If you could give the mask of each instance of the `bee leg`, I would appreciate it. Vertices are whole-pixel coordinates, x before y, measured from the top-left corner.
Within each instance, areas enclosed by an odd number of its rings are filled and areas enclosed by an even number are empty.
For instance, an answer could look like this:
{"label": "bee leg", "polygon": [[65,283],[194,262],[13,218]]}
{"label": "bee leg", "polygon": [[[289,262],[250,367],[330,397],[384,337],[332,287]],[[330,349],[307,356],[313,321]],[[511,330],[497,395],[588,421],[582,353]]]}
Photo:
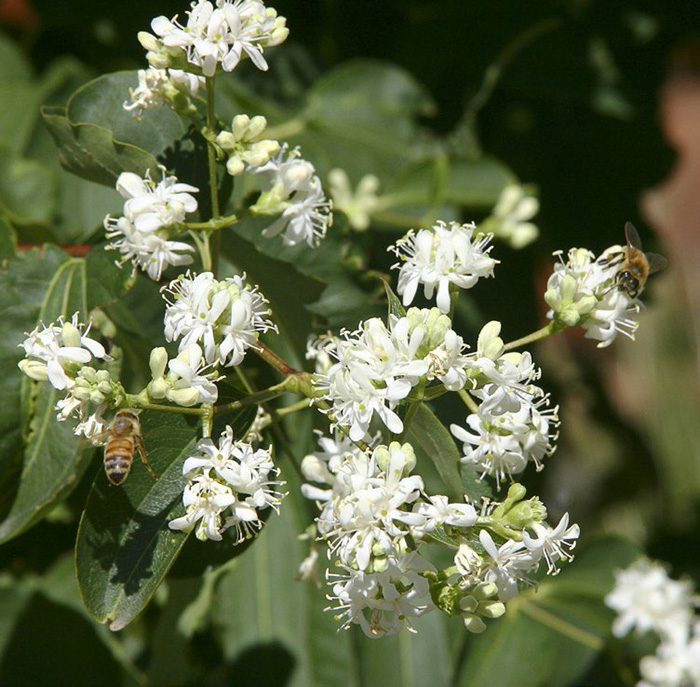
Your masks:
{"label": "bee leg", "polygon": [[158,479],[154,471],[148,462],[147,457],[147,452],[142,438],[137,436],[136,441],[136,446],[142,461],[150,475],[152,476],[154,480]]}

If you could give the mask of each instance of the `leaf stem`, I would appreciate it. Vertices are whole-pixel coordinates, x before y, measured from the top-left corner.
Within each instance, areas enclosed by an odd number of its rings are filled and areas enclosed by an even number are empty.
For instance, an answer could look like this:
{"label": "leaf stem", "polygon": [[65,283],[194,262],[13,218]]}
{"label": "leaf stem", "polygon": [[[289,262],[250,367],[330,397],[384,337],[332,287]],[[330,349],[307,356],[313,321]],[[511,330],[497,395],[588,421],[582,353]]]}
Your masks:
{"label": "leaf stem", "polygon": [[[214,220],[220,217],[217,172],[216,151],[212,142],[207,137],[207,155],[212,217]],[[215,106],[214,76],[206,77],[206,124],[208,132],[214,133],[216,125]],[[208,248],[211,270],[215,276],[218,268],[219,232],[207,232],[206,237],[207,244],[211,244]]]}
{"label": "leaf stem", "polygon": [[139,401],[135,399],[132,401],[127,400],[128,406],[141,409],[158,411],[176,413],[203,416],[207,414],[203,407],[192,407],[172,406]]}
{"label": "leaf stem", "polygon": [[462,389],[457,392],[460,397],[463,401],[472,414],[478,414],[479,410],[478,406],[472,397],[463,389]]}
{"label": "leaf stem", "polygon": [[554,333],[553,323],[550,323],[538,330],[528,335],[510,342],[504,345],[504,350],[506,351],[526,345],[542,339]]}
{"label": "leaf stem", "polygon": [[240,408],[252,405],[261,405],[286,393],[290,384],[294,379],[288,378],[278,384],[263,390],[254,393],[240,400],[214,407],[213,412],[217,414],[234,411]]}

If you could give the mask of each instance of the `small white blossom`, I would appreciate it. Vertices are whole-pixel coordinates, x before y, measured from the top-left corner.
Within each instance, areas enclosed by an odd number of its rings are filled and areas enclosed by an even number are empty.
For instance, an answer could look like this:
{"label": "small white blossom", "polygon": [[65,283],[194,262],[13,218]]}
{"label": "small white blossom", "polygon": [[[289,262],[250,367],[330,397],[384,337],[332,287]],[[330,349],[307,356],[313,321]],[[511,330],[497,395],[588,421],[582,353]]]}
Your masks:
{"label": "small white blossom", "polygon": [[539,232],[537,226],[529,221],[539,211],[539,202],[537,198],[527,193],[523,187],[518,184],[508,184],[502,191],[490,217],[488,217],[480,227],[497,237],[506,241],[514,248],[522,248],[536,239]]}
{"label": "small white blossom", "polygon": [[445,525],[456,527],[471,527],[477,520],[477,515],[473,506],[465,503],[450,503],[446,496],[438,495],[426,496],[427,500],[416,504],[413,510],[425,518],[424,525],[414,525],[413,529],[425,532],[430,532]]}
{"label": "small white blossom", "polygon": [[126,171],[119,176],[116,187],[125,200],[122,218],[113,218],[108,215],[104,221],[107,238],[115,240],[107,248],[121,251],[123,263],[131,260],[135,268],[145,270],[151,279],[158,280],[164,269],[171,265],[184,265],[193,262],[194,248],[186,243],[169,240],[169,227],[184,222],[187,213],[197,210],[197,200],[190,194],[199,190],[191,185],[178,182],[175,176],[166,177],[163,169],[163,179],[156,184],[147,173],[145,179]]}
{"label": "small white blossom", "polygon": [[374,175],[368,174],[361,178],[354,192],[351,187],[349,179],[344,169],[334,168],[328,174],[329,186],[334,208],[346,214],[350,226],[358,231],[365,231],[369,227],[372,213],[376,211],[381,204],[377,192],[379,185],[379,179]]}
{"label": "small white blossom", "polygon": [[655,655],[643,657],[640,662],[640,670],[642,679],[636,687],[688,687],[700,685],[700,625],[696,620],[690,636],[664,639],[657,648]]}
{"label": "small white blossom", "polygon": [[333,592],[328,598],[336,604],[331,608],[336,612],[336,618],[342,622],[341,628],[346,629],[352,624],[358,624],[368,637],[375,638],[397,633],[404,629],[413,630],[411,620],[435,609],[430,596],[429,583],[422,573],[434,568],[414,551],[391,561],[383,571],[370,573],[344,566],[345,573],[328,575]]}
{"label": "small white blossom", "polygon": [[283,483],[274,479],[279,473],[272,460],[270,449],[253,449],[251,445],[234,439],[232,428],[227,426],[216,445],[211,439],[202,439],[199,443],[195,454],[187,458],[183,466],[183,473],[189,480],[183,496],[186,515],[169,522],[170,529],[191,529],[199,522],[196,533],[197,538],[220,540],[224,531],[232,527],[236,533],[236,543],[253,536],[263,525],[259,512],[269,507],[277,510],[284,495],[275,489]]}
{"label": "small white blossom", "polygon": [[248,349],[255,347],[260,333],[277,329],[269,319],[270,312],[265,298],[254,288],[245,283],[245,275],[232,277],[219,281],[208,271],[194,276],[188,274],[173,281],[164,290],[170,297],[164,319],[166,341],[180,340],[180,351],[194,343],[201,345],[206,363],[233,366],[241,363]]}
{"label": "small white blossom", "polygon": [[488,557],[484,561],[486,573],[482,576],[485,581],[495,583],[498,588],[498,598],[502,601],[508,601],[519,593],[519,585],[533,585],[533,583],[526,573],[536,570],[539,560],[530,553],[523,543],[512,540],[508,540],[498,548],[487,530],[482,530],[479,534],[479,540]]}
{"label": "small white blossom", "polygon": [[617,268],[595,259],[593,253],[584,249],[570,249],[566,263],[561,257],[561,252],[555,253],[560,259],[548,281],[544,299],[551,308],[546,315],[561,327],[582,326],[586,332],[585,337],[599,340],[598,347],[607,347],[620,332],[633,339],[638,323],[631,317],[639,311],[639,304],[615,284]]}
{"label": "small white blossom", "polygon": [[204,86],[204,78],[199,76],[175,69],[158,69],[153,66],[145,70],[138,70],[138,87],[129,89],[130,100],[123,103],[124,110],[134,113],[135,118],[140,118],[145,111],[164,103],[177,103],[180,98],[194,98]]}
{"label": "small white blossom", "polygon": [[266,238],[271,238],[281,233],[284,244],[292,246],[305,242],[312,247],[316,246],[325,235],[332,223],[331,204],[327,199],[313,165],[300,157],[299,149],[290,150],[285,143],[281,150],[265,164],[255,168],[250,168],[251,172],[264,175],[266,184],[258,200],[249,210],[254,214],[266,216],[281,214],[279,218],[263,230],[262,235]]}
{"label": "small white blossom", "polygon": [[25,333],[27,337],[21,345],[25,351],[25,359],[19,362],[20,369],[31,378],[40,381],[49,381],[54,388],[61,390],[71,390],[75,385],[75,380],[79,370],[93,359],[111,360],[101,344],[88,336],[91,326],[79,323],[77,311],[72,317],[70,322],[65,322],[63,316],[59,318],[56,324],[52,323],[47,327],[42,323],[30,333]]}
{"label": "small white blossom", "polygon": [[380,445],[370,455],[338,445],[333,446],[325,442],[325,449],[341,453],[326,453],[329,462],[325,464],[324,457],[314,454],[305,457],[302,463],[302,471],[307,478],[329,485],[331,489],[322,489],[309,485],[303,485],[302,494],[324,504],[317,522],[319,533],[329,540],[331,549],[343,564],[363,570],[373,569],[376,559],[385,560],[387,556],[394,556],[403,551],[403,539],[409,532],[409,527],[424,524],[425,519],[422,515],[410,512],[409,507],[420,495],[424,484],[419,475],[409,475],[415,464],[415,455],[411,446],[394,442],[388,446]]}
{"label": "small white blossom", "polygon": [[628,567],[615,573],[615,587],[605,598],[606,605],[619,613],[613,624],[613,633],[618,637],[622,637],[633,629],[640,634],[651,630],[658,633],[663,638],[673,639],[686,636],[692,619],[695,602],[690,581],[675,581],[669,577],[665,568],[659,563],[642,558]]}
{"label": "small white blossom", "polygon": [[573,559],[572,551],[575,547],[581,531],[577,523],[569,527],[569,514],[565,513],[556,527],[552,528],[545,523],[535,523],[531,526],[536,535],[532,537],[527,530],[523,530],[522,536],[525,547],[539,559],[543,557],[546,561],[548,569],[548,574],[557,574],[560,569],[555,566],[560,559],[569,561]]}
{"label": "small white blossom", "polygon": [[450,285],[465,289],[472,288],[480,278],[492,276],[497,261],[489,256],[490,248],[487,247],[491,237],[479,234],[474,238],[475,225],[439,222],[430,229],[421,229],[416,233],[412,230],[390,248],[401,260],[392,267],[399,269],[397,294],[403,295],[403,305],[412,303],[418,288],[422,283],[425,297],[431,299],[437,288],[436,304],[442,313],[450,312]]}
{"label": "small white blossom", "polygon": [[457,389],[464,385],[466,357],[462,355],[463,343],[460,337],[452,332],[450,319],[436,308],[426,309],[410,308],[405,317],[391,316],[388,328],[378,317],[362,322],[356,332],[344,332],[327,351],[338,361],[323,375],[319,375],[318,386],[324,390],[324,397],[331,402],[333,423],[348,426],[351,440],[364,439],[375,414],[394,434],[403,431],[403,424],[394,409],[422,379],[438,379],[451,389]]}
{"label": "small white blossom", "polygon": [[160,52],[153,49],[162,45],[166,52],[179,49],[184,52],[189,62],[200,67],[204,76],[210,77],[214,75],[219,64],[225,72],[233,71],[243,56],[248,56],[258,69],[267,70],[268,66],[263,54],[264,47],[279,45],[289,34],[283,17],[278,17],[275,10],[256,0],[218,0],[214,3],[202,0],[192,3],[186,25],[179,24],[176,17],[169,21],[164,15],[154,19],[150,26],[159,39],[147,41],[140,37],[150,50],[147,58],[158,67]]}
{"label": "small white blossom", "polygon": [[492,413],[480,406],[478,413],[469,415],[466,421],[471,431],[452,423],[450,428],[453,435],[464,444],[461,462],[473,469],[495,477],[498,485],[504,480],[522,472],[529,462],[533,462],[538,471],[543,468],[542,460],[555,451],[556,430],[558,423],[557,408],[544,410],[540,410],[540,405],[547,401],[547,397],[540,399],[540,404],[522,404],[519,410],[499,413]]}

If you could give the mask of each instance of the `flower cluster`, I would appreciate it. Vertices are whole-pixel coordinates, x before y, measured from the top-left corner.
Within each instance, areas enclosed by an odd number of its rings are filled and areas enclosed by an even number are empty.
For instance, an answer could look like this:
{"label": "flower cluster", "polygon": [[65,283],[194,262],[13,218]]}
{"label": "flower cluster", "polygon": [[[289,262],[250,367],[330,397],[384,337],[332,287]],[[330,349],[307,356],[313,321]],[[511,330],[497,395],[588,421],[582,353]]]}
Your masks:
{"label": "flower cluster", "polygon": [[227,426],[216,444],[209,438],[200,441],[194,454],[185,460],[182,473],[189,479],[183,494],[183,504],[186,511],[185,515],[170,521],[169,527],[174,530],[190,530],[194,528],[196,537],[201,540],[221,540],[223,532],[232,528],[235,533],[235,543],[240,542],[255,535],[264,525],[259,512],[269,508],[278,509],[284,495],[276,490],[284,483],[274,479],[279,473],[271,458],[271,449],[254,449],[250,444],[234,439],[232,427]]}
{"label": "flower cluster", "polygon": [[171,265],[186,265],[193,261],[192,253],[195,249],[186,243],[170,240],[171,228],[185,220],[186,214],[197,210],[197,200],[190,194],[199,191],[195,187],[180,182],[173,176],[166,177],[163,169],[163,179],[157,183],[151,180],[149,174],[144,179],[131,172],[123,172],[117,180],[116,188],[125,200],[122,217],[114,218],[108,215],[103,222],[109,239],[117,239],[107,247],[121,252],[122,256],[121,264],[131,260],[134,267],[144,270],[152,280],[159,280],[164,269]]}
{"label": "flower cluster", "polygon": [[245,281],[245,275],[216,280],[210,271],[194,275],[188,274],[172,281],[164,290],[168,302],[164,319],[166,340],[171,341],[179,340],[179,351],[183,350],[194,344],[201,345],[206,363],[212,365],[236,366],[242,362],[248,349],[256,347],[260,332],[277,329],[269,319],[270,311],[263,295],[258,292],[257,287],[250,287]]}
{"label": "flower cluster", "polygon": [[661,639],[654,656],[644,656],[640,662],[640,671],[643,679],[637,687],[678,687],[700,684],[700,622],[694,610],[698,603],[690,580],[671,580],[664,566],[657,562],[641,558],[627,568],[616,572],[614,589],[605,597],[605,603],[619,614],[611,626],[616,637],[624,637],[633,629],[638,633],[655,632]]}
{"label": "flower cluster", "polygon": [[25,351],[25,358],[17,364],[25,374],[36,381],[48,381],[55,389],[65,392],[65,396],[57,402],[58,420],[63,421],[71,417],[77,417],[80,421],[74,432],[90,438],[104,431],[106,424],[102,416],[108,405],[123,395],[122,387],[113,380],[109,370],[94,368],[89,364],[95,362],[108,363],[113,359],[107,354],[103,345],[89,336],[91,326],[79,323],[79,314],[75,313],[69,322],[60,317],[57,322],[46,326],[42,323],[32,331],[21,345]]}
{"label": "flower cluster", "polygon": [[287,37],[286,20],[258,0],[218,0],[214,3],[207,0],[201,0],[192,3],[185,25],[180,24],[175,16],[172,20],[162,16],[153,19],[151,26],[155,36],[144,32],[139,33],[139,40],[147,51],[147,59],[152,66],[161,69],[182,63],[184,56],[189,64],[197,66],[205,77],[212,77],[220,64],[222,71],[229,72],[236,68],[242,57],[248,57],[258,69],[267,70],[268,66],[263,54],[265,48],[281,44]]}
{"label": "flower cluster", "polygon": [[229,174],[233,176],[240,175],[246,168],[254,169],[266,164],[280,150],[280,144],[276,140],[260,138],[267,125],[267,121],[265,117],[257,115],[252,118],[245,114],[235,115],[232,121],[231,131],[221,131],[216,137],[216,143],[228,156],[226,167]]}
{"label": "flower cluster", "polygon": [[124,109],[132,113],[136,118],[140,118],[145,111],[162,104],[169,104],[178,112],[185,114],[191,114],[197,109],[192,101],[204,86],[204,78],[181,70],[175,69],[158,69],[154,67],[150,67],[145,70],[138,70],[138,87],[129,89],[130,100],[123,104]]}
{"label": "flower cluster", "polygon": [[533,363],[529,353],[507,352],[500,336],[501,324],[495,321],[486,324],[479,335],[476,353],[469,355],[466,366],[470,384],[469,392],[479,400],[478,411],[469,415],[465,421],[471,431],[455,424],[451,425],[452,434],[464,444],[462,462],[470,468],[495,478],[497,483],[521,473],[531,461],[539,472],[543,467],[542,460],[554,452],[559,422],[556,408],[549,408],[549,397],[535,382],[540,376],[540,371]]}
{"label": "flower cluster", "polygon": [[479,278],[492,276],[497,261],[489,256],[491,235],[478,234],[474,237],[475,225],[438,222],[430,229],[422,229],[415,233],[412,229],[390,249],[401,259],[393,267],[399,269],[397,292],[402,295],[404,306],[412,303],[418,288],[422,283],[426,299],[431,299],[437,288],[436,304],[442,313],[449,313],[451,304],[450,288],[470,289],[475,285]]}
{"label": "flower cluster", "polygon": [[277,154],[263,165],[249,169],[252,173],[264,175],[265,183],[262,193],[250,210],[254,214],[265,216],[282,215],[262,232],[264,237],[269,238],[282,234],[285,245],[295,245],[305,242],[310,246],[316,246],[325,235],[332,222],[331,205],[324,193],[321,182],[312,164],[301,158],[298,149],[289,150],[288,144],[284,144]]}
{"label": "flower cluster", "polygon": [[570,249],[565,263],[560,251],[554,254],[559,256],[559,262],[555,265],[553,273],[549,278],[544,298],[550,309],[546,316],[559,328],[581,326],[586,332],[585,336],[599,341],[598,347],[606,347],[621,333],[633,338],[639,323],[630,317],[639,311],[639,304],[615,283],[618,267],[607,263],[606,257],[610,250],[621,250],[616,246],[607,251],[596,260],[595,255],[587,249],[575,248]]}
{"label": "flower cluster", "polygon": [[345,332],[326,351],[338,361],[323,375],[319,375],[318,385],[323,391],[323,397],[332,403],[331,414],[333,423],[348,426],[352,440],[362,440],[367,434],[375,413],[390,431],[400,434],[404,424],[394,410],[400,401],[407,398],[412,389],[433,379],[441,381],[447,389],[458,390],[464,386],[466,379],[464,369],[466,358],[462,352],[464,345],[462,340],[451,328],[451,321],[436,308],[426,309],[410,308],[405,317],[390,316],[388,328],[380,318],[372,318],[361,323],[357,332]]}
{"label": "flower cluster", "polygon": [[[327,542],[330,555],[343,573],[329,573],[333,602],[344,627],[357,623],[370,638],[411,628],[411,619],[439,607],[450,614],[459,614],[470,631],[482,631],[485,626],[481,617],[496,617],[506,611],[503,603],[517,594],[520,587],[533,584],[529,576],[546,560],[549,574],[555,574],[557,561],[569,560],[578,535],[578,526],[569,527],[567,514],[555,529],[545,525],[546,511],[536,499],[520,503],[525,490],[516,484],[504,503],[490,507],[485,520],[501,523],[501,531],[511,531],[514,537],[497,546],[489,532],[481,528],[477,541],[484,554],[477,553],[466,541],[477,537],[473,528],[480,519],[471,503],[451,503],[444,495],[426,495],[421,476],[411,474],[417,461],[411,444],[378,445],[371,453],[362,451],[347,439],[320,437],[320,451],[307,455],[302,462],[303,477],[316,484],[303,484],[301,493],[317,502],[321,512],[317,519],[318,537]],[[454,567],[439,572],[417,551],[421,541],[437,531],[462,540],[454,560]]]}

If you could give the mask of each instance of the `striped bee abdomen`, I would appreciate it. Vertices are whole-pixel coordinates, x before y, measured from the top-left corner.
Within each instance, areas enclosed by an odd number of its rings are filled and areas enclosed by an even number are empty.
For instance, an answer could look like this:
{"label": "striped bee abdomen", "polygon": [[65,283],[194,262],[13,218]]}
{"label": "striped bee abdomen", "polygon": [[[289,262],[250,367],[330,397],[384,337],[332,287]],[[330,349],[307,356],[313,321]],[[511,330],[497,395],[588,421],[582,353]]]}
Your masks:
{"label": "striped bee abdomen", "polygon": [[118,485],[125,480],[130,471],[133,461],[135,449],[135,441],[133,436],[121,437],[117,436],[110,439],[105,447],[104,454],[104,465],[106,474],[110,483],[114,485]]}

